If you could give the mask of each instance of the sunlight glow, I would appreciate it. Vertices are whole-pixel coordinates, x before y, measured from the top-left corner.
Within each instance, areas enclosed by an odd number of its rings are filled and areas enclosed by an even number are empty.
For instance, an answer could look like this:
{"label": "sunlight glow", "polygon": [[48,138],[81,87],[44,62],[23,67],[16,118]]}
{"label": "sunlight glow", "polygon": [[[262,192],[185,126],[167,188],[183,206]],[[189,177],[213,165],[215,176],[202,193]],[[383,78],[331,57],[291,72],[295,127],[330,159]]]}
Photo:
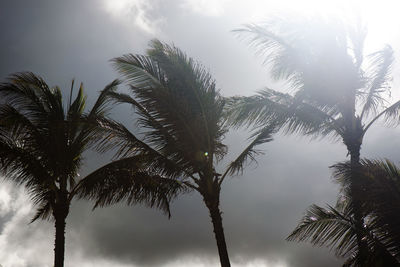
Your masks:
{"label": "sunlight glow", "polygon": [[[181,12],[191,12],[198,15],[219,17],[229,19],[236,18],[238,25],[245,23],[260,23],[271,15],[277,15],[286,13],[304,15],[329,15],[338,16],[343,19],[353,21],[359,18],[367,25],[369,33],[368,49],[375,50],[384,44],[392,42],[399,34],[397,30],[400,26],[400,20],[397,12],[400,6],[400,2],[395,0],[383,0],[381,1],[369,0],[273,0],[269,1],[259,0],[237,1],[225,0],[216,0],[212,1],[208,0],[195,1],[191,0],[180,0],[179,4]],[[159,1],[133,0],[102,0],[104,9],[113,17],[127,24],[133,24],[148,33],[153,34],[157,33],[159,24],[164,20],[164,16],[162,8],[158,9]],[[150,14],[155,10],[154,17]]]}
{"label": "sunlight glow", "polygon": [[303,0],[301,1],[291,0],[269,1],[255,0],[249,0],[239,8],[244,12],[250,14],[251,18],[244,23],[256,23],[261,22],[267,18],[271,14],[276,15],[288,13],[308,16],[309,15],[319,15],[336,16],[340,18],[351,22],[360,19],[368,27],[368,45],[367,50],[375,50],[381,48],[384,44],[393,42],[399,35],[398,29],[400,25],[400,20],[397,14],[400,6],[400,2],[395,0],[384,0],[380,1],[368,0]]}

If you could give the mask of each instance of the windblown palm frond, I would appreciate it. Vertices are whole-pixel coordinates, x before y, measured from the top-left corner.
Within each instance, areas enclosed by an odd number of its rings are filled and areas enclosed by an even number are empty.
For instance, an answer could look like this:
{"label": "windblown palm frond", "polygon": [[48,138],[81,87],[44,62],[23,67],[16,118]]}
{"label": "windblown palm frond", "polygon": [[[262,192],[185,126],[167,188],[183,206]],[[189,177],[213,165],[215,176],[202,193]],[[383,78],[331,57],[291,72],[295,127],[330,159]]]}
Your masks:
{"label": "windblown palm frond", "polygon": [[254,149],[255,147],[268,142],[272,141],[272,135],[276,130],[274,125],[269,125],[252,134],[251,139],[253,139],[249,145],[245,148],[235,160],[230,163],[226,171],[226,174],[233,175],[240,173],[244,173],[243,172],[246,162],[252,162],[256,161],[256,156],[263,153],[261,150]]}
{"label": "windblown palm frond", "polygon": [[[372,218],[368,217],[366,224],[362,229],[357,228],[354,222],[354,214],[349,203],[342,203],[335,208],[330,206],[323,208],[313,204],[308,210],[294,231],[287,238],[288,241],[309,241],[313,245],[329,247],[334,250],[337,256],[347,258],[343,266],[374,266],[378,267],[391,266],[400,266],[398,259],[389,251],[387,246],[379,235],[380,231],[376,226]],[[360,251],[357,244],[357,234],[363,236],[363,240],[367,242],[368,255],[364,258],[360,258]]]}
{"label": "windblown palm frond", "polygon": [[244,125],[250,126],[254,124],[257,126],[270,123],[272,121],[280,119],[284,121],[288,119],[289,115],[288,107],[292,105],[293,101],[293,97],[289,95],[278,92],[271,89],[266,89],[258,92],[256,95],[248,97],[242,96],[229,97],[226,102],[225,117],[228,124],[238,127]]}
{"label": "windblown palm frond", "polygon": [[145,164],[148,168],[156,170],[162,175],[166,175],[172,177],[179,178],[191,173],[191,167],[187,165],[178,165],[178,163],[173,161],[156,149],[153,148],[149,145],[139,138],[122,124],[118,122],[109,119],[101,121],[102,128],[106,134],[99,144],[99,148],[101,152],[106,151],[112,148],[117,148],[116,158],[125,157],[130,157],[136,155],[141,155],[142,157],[147,159],[147,161],[141,164]]}
{"label": "windblown palm frond", "polygon": [[275,124],[277,128],[281,129],[287,133],[299,133],[312,136],[342,136],[344,132],[344,126],[342,121],[334,109],[330,109],[322,110],[309,103],[301,101],[292,96],[269,89],[263,91],[259,91],[257,95],[249,97],[233,97],[228,100],[225,113],[227,124],[238,127],[244,125],[260,128],[269,124]]}
{"label": "windblown palm frond", "polygon": [[361,113],[361,117],[370,115],[369,113],[373,114],[374,116],[378,115],[379,109],[387,103],[382,93],[390,93],[389,91],[390,87],[388,83],[391,81],[391,72],[392,66],[394,61],[393,50],[390,46],[386,46],[380,51],[374,53],[369,56],[371,63],[366,71],[367,77],[371,80],[367,83],[365,101],[364,99],[363,109]]}
{"label": "windblown palm frond", "polygon": [[[42,201],[42,202],[37,209],[36,213],[32,219],[31,218],[31,223],[39,219],[46,220],[50,220],[52,217],[52,211],[51,202],[53,202],[54,201],[54,195],[50,196],[52,195],[49,194],[49,197],[52,197],[53,199],[49,199],[46,201]],[[49,192],[49,193],[53,193],[54,192]]]}
{"label": "windblown palm frond", "polygon": [[169,201],[186,188],[178,181],[161,176],[156,172],[152,171],[141,165],[145,162],[145,158],[141,156],[132,156],[134,157],[125,158],[112,162],[102,167],[85,177],[77,188],[76,193],[81,197],[87,199],[94,200],[95,204],[94,208],[113,204],[118,202],[125,201],[128,205],[139,204],[144,204],[150,207],[156,207],[170,214],[169,207]]}
{"label": "windblown palm frond", "polygon": [[[400,231],[399,224],[400,200],[400,169],[388,160],[383,161],[362,159],[356,170],[349,162],[334,164],[334,177],[342,186],[342,194],[335,209],[329,206],[325,209],[315,205],[311,206],[297,227],[287,238],[291,241],[309,241],[315,245],[327,246],[333,248],[338,256],[348,257],[344,266],[388,266],[400,266]],[[355,195],[361,202],[360,208],[364,223],[363,228],[358,228],[354,219],[354,206],[351,201]],[[368,251],[367,257],[361,259],[356,240],[356,235],[361,235],[366,243]],[[356,183],[358,190],[350,191],[350,185]]]}
{"label": "windblown palm frond", "polygon": [[351,208],[347,205],[342,205],[339,210],[329,206],[326,209],[313,204],[308,210],[294,231],[289,236],[286,240],[293,241],[309,241],[314,245],[332,247],[338,256],[345,257],[352,255],[355,251],[357,247],[355,229],[351,217]]}
{"label": "windblown palm frond", "polygon": [[[255,48],[256,52],[260,55],[264,57],[264,64],[265,64],[271,67],[271,74],[276,79],[283,79],[291,81],[294,86],[301,81],[301,78],[296,71],[298,63],[302,61],[301,58],[304,54],[299,54],[295,47],[289,42],[285,41],[285,36],[281,36],[277,30],[273,22],[269,22],[262,26],[251,24],[247,25],[243,28],[234,31],[246,38],[251,47]],[[272,28],[271,31],[267,29]]]}

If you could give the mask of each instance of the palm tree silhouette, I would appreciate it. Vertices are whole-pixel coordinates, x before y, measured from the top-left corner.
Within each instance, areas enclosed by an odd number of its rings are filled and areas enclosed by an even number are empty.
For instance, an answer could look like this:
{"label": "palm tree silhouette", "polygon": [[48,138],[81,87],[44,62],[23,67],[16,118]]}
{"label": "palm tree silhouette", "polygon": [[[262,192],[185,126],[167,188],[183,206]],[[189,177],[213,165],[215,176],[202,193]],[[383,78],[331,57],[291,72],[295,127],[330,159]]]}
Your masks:
{"label": "palm tree silhouette", "polygon": [[[293,17],[289,19],[281,18],[274,18],[263,26],[249,25],[237,31],[245,36],[253,47],[265,57],[265,62],[270,68],[272,77],[277,80],[284,79],[294,92],[293,96],[269,89],[259,91],[257,95],[249,97],[235,97],[231,99],[228,115],[230,123],[237,126],[245,124],[258,127],[275,122],[288,133],[299,133],[316,137],[332,136],[344,143],[350,156],[350,162],[354,167],[359,164],[361,145],[366,132],[378,119],[384,118],[386,122],[397,122],[400,106],[400,100],[389,106],[384,97],[390,95],[391,68],[394,60],[392,47],[388,46],[365,57],[363,52],[366,30],[359,23],[354,28],[339,21],[319,18],[301,18]],[[361,229],[363,224],[359,209],[358,199],[354,197],[352,203],[356,218],[356,226]],[[358,185],[351,183],[352,195],[357,196]],[[358,246],[367,247],[358,235]]]}
{"label": "palm tree silhouette", "polygon": [[[108,120],[104,117],[107,112],[107,101],[106,94],[115,91],[119,81],[114,81],[106,86],[89,112],[85,112],[85,98],[82,83],[74,100],[72,99],[73,81],[71,87],[71,93],[68,106],[64,106],[61,90],[58,86],[50,88],[41,77],[28,72],[11,75],[6,83],[0,84],[0,93],[2,100],[0,107],[0,166],[6,177],[27,188],[33,202],[38,207],[32,222],[38,219],[55,219],[55,230],[54,267],[64,267],[65,235],[66,219],[69,213],[71,202],[74,197],[91,197],[86,193],[90,190],[95,191],[99,189],[99,182],[109,185],[115,184],[117,174],[119,183],[123,182],[129,193],[125,193],[123,197],[128,197],[130,203],[142,203],[168,211],[168,201],[181,186],[157,175],[145,176],[140,173],[140,161],[135,160],[136,165],[128,164],[133,159],[127,159],[123,162],[119,161],[114,162],[114,166],[120,166],[113,169],[113,173],[108,172],[108,164],[84,178],[80,178],[79,171],[83,161],[83,153],[95,144],[101,138],[104,132],[98,123]],[[104,195],[96,205],[101,205],[119,197],[118,192],[109,191],[107,196]],[[101,187],[107,189],[105,185]]]}
{"label": "palm tree silhouette", "polygon": [[133,156],[142,159],[143,164],[149,172],[158,173],[177,181],[190,190],[194,190],[200,193],[211,217],[219,254],[221,265],[226,267],[230,265],[223,227],[221,213],[219,206],[221,185],[227,176],[239,173],[243,170],[246,161],[251,160],[261,151],[256,150],[255,146],[271,141],[272,127],[268,126],[257,132],[254,138],[241,154],[225,168],[224,173],[218,173],[215,168],[216,163],[221,160],[227,152],[227,147],[222,141],[227,129],[223,122],[224,99],[215,88],[215,81],[207,71],[197,62],[175,47],[163,43],[157,40],[152,40],[146,55],[127,55],[114,59],[113,63],[129,85],[129,94],[109,92],[108,96],[116,102],[130,104],[135,111],[139,132],[129,131],[123,124],[115,122],[107,124],[110,134],[105,138],[101,147],[107,150],[110,146],[118,148],[117,156],[123,158]]}
{"label": "palm tree silhouette", "polygon": [[[330,206],[323,208],[316,205],[311,205],[296,228],[286,239],[292,241],[309,241],[314,245],[325,246],[333,248],[338,256],[347,258],[343,266],[400,266],[400,230],[399,226],[400,218],[399,214],[400,210],[400,169],[390,161],[372,160],[363,159],[355,171],[350,162],[333,165],[334,177],[342,186],[341,194],[335,208]],[[350,191],[350,181],[359,180],[359,184],[362,189],[357,193],[361,193],[358,197],[361,203],[361,213],[364,220],[363,228],[356,227],[352,202],[353,198]],[[361,236],[366,244],[367,256],[360,255],[360,250],[357,244],[357,236]]]}

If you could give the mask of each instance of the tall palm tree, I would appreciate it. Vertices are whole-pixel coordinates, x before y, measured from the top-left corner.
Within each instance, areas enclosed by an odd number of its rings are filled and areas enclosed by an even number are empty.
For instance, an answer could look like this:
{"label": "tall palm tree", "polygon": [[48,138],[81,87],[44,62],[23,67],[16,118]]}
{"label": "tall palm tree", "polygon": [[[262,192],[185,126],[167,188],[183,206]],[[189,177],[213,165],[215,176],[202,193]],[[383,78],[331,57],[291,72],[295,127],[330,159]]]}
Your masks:
{"label": "tall palm tree", "polygon": [[[223,227],[220,206],[220,194],[222,183],[228,175],[238,174],[242,171],[247,160],[252,160],[260,151],[256,150],[255,146],[271,141],[272,127],[266,127],[255,133],[254,138],[241,154],[225,168],[223,173],[216,172],[216,164],[227,154],[227,147],[222,141],[227,128],[223,123],[223,117],[224,99],[216,89],[215,81],[207,71],[197,62],[175,47],[163,43],[157,40],[153,40],[146,55],[126,55],[113,60],[114,64],[129,86],[129,94],[113,92],[109,92],[108,96],[116,102],[128,104],[132,106],[136,114],[135,118],[140,131],[134,132],[129,130],[122,124],[117,122],[105,124],[109,126],[110,133],[104,140],[102,148],[107,150],[110,146],[118,148],[117,156],[123,158],[132,156],[140,158],[149,172],[158,173],[178,181],[184,186],[200,193],[209,212],[214,230],[221,266],[226,267],[230,265]],[[88,192],[95,198],[97,192]]]}
{"label": "tall palm tree", "polygon": [[[397,122],[400,108],[400,100],[389,106],[385,97],[390,95],[390,73],[394,59],[392,47],[386,46],[381,50],[366,56],[363,51],[366,31],[360,24],[351,27],[337,20],[330,20],[318,18],[300,18],[292,17],[291,19],[279,18],[273,19],[262,26],[248,25],[239,31],[260,54],[265,55],[265,62],[270,68],[272,78],[286,81],[294,93],[288,94],[268,89],[260,91],[257,95],[249,97],[232,97],[229,114],[230,122],[235,125],[252,124],[256,127],[261,127],[275,121],[288,133],[298,133],[314,136],[333,136],[344,143],[350,156],[351,165],[355,167],[359,164],[362,141],[368,129],[380,118],[384,118],[386,122]],[[363,223],[358,210],[358,199],[354,197],[352,204],[357,219],[356,224],[358,228],[362,228]],[[353,182],[350,187],[356,197],[359,187]],[[366,247],[359,235],[358,240],[359,246]]]}
{"label": "tall palm tree", "polygon": [[[343,189],[335,208],[329,206],[325,209],[314,204],[310,207],[296,228],[287,239],[291,241],[309,241],[314,245],[327,246],[333,248],[338,256],[347,257],[344,266],[400,266],[400,229],[399,225],[400,219],[400,169],[388,160],[383,161],[377,160],[362,160],[356,171],[358,175],[354,176],[354,170],[349,162],[334,165],[334,178],[342,184]],[[365,226],[361,229],[355,226],[354,212],[351,205],[352,197],[349,188],[350,182],[356,179],[360,180],[361,189],[357,198],[361,200],[362,214]],[[360,251],[357,245],[357,235],[361,236],[366,243],[368,252],[366,258],[361,258]]]}
{"label": "tall palm tree", "polygon": [[[122,181],[129,192],[124,194],[128,199],[130,203],[141,203],[168,210],[168,201],[180,186],[156,175],[150,176],[145,176],[140,173],[140,161],[126,158],[125,162],[118,161],[113,164],[120,169],[114,168],[114,172],[109,174],[107,165],[84,178],[80,177],[79,173],[83,160],[83,153],[99,140],[103,132],[97,123],[105,120],[107,99],[106,94],[115,90],[119,82],[115,81],[105,87],[90,111],[85,112],[85,97],[82,84],[72,100],[73,82],[71,88],[71,94],[66,107],[64,104],[60,87],[49,87],[42,78],[31,73],[18,73],[10,76],[7,82],[0,84],[0,94],[2,101],[0,105],[0,168],[6,178],[26,187],[34,203],[38,207],[32,222],[38,219],[54,219],[55,229],[54,267],[64,267],[65,234],[66,220],[69,213],[71,202],[75,196],[83,197],[89,188],[96,191],[99,181],[109,185],[118,182]],[[119,198],[118,192],[109,191],[96,205],[101,205]],[[125,164],[134,161],[137,165],[129,164]]]}

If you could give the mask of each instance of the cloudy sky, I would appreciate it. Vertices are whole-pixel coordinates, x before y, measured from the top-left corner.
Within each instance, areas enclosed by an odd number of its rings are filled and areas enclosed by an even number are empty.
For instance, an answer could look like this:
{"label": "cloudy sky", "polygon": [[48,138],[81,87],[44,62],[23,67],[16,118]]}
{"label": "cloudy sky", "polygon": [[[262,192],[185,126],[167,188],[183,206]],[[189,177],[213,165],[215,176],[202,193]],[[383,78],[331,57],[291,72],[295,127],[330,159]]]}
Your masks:
{"label": "cloudy sky", "polygon": [[[105,85],[118,76],[108,63],[111,58],[127,53],[143,53],[150,39],[156,38],[173,43],[204,64],[214,76],[222,93],[227,96],[240,94],[249,95],[266,86],[281,90],[279,84],[272,83],[260,58],[231,32],[245,23],[260,23],[272,14],[290,10],[303,16],[322,12],[351,16],[355,14],[363,17],[369,28],[368,49],[372,50],[388,43],[393,45],[398,56],[400,45],[400,23],[396,1],[355,1],[328,1],[250,0],[244,1],[222,0],[75,0],[65,1],[45,0],[25,1],[17,0],[9,1],[0,1],[0,80],[15,72],[31,71],[42,76],[52,85],[58,85],[66,89],[73,78],[84,83],[91,102]],[[277,135],[274,142],[264,145],[265,155],[258,158],[258,165],[249,166],[243,176],[227,179],[222,191],[221,202],[227,243],[233,266],[260,267],[298,267],[339,266],[341,262],[326,249],[312,247],[307,244],[289,243],[284,240],[310,204],[334,203],[339,188],[330,180],[329,166],[346,158],[345,146],[332,141],[310,140],[303,137]],[[67,223],[66,266],[100,267],[111,266],[119,267],[154,266],[218,266],[217,251],[207,211],[198,195],[193,193],[177,199],[172,206],[172,219],[167,218],[157,210],[122,205],[91,211],[90,203],[74,202]],[[4,267],[29,267],[52,266],[54,229],[52,223],[39,221],[29,225],[33,210],[25,191],[3,181],[0,185],[0,264]],[[388,158],[396,162],[400,160],[399,149],[400,145],[399,130],[385,128],[378,125],[367,134],[362,150],[362,157]],[[227,140],[232,158],[245,144],[245,132],[228,134]],[[82,175],[108,162],[109,156],[88,154]],[[120,106],[113,115],[130,123],[131,111]],[[399,74],[394,72],[393,98],[400,96],[396,91]]]}

